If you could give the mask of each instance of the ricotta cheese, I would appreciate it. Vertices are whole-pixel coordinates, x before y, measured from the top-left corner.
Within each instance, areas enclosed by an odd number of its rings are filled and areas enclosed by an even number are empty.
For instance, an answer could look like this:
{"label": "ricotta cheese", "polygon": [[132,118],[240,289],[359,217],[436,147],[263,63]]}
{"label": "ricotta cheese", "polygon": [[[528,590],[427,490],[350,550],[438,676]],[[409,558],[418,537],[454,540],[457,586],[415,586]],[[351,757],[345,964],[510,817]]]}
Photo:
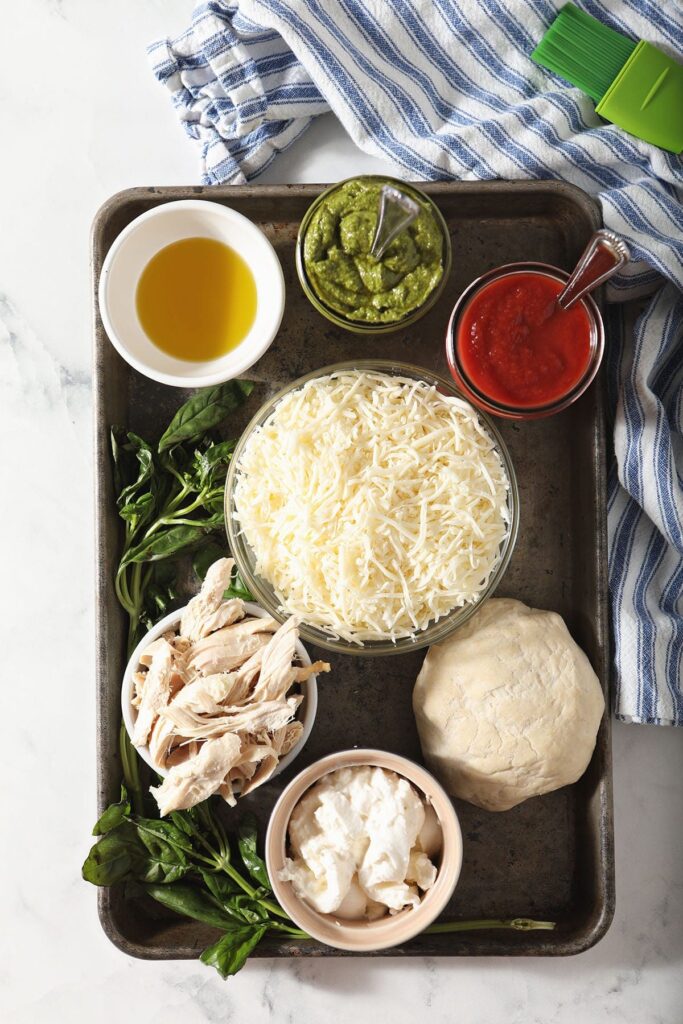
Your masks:
{"label": "ricotta cheese", "polygon": [[421,893],[432,886],[436,878],[436,868],[431,859],[441,847],[441,833],[435,813],[406,779],[379,767],[359,766],[337,770],[327,775],[304,795],[295,808],[289,823],[288,835],[291,854],[280,874],[280,879],[291,881],[297,895],[321,913],[336,913],[338,917],[374,919],[390,911],[396,912],[420,903]]}

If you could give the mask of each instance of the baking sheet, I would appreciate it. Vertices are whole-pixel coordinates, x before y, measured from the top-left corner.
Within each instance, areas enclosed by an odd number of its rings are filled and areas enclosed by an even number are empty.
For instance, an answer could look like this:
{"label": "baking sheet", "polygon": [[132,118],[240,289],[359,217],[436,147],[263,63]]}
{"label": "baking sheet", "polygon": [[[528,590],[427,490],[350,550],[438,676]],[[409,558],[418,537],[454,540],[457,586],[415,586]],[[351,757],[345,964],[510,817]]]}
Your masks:
{"label": "baking sheet", "polygon": [[[474,277],[499,264],[519,260],[536,260],[571,269],[592,231],[602,223],[597,205],[582,190],[556,181],[421,184],[438,204],[448,224],[453,244],[453,270],[441,297],[430,313],[405,331],[370,339],[336,329],[308,304],[295,277],[294,248],[299,221],[322,186],[271,186],[143,188],[117,193],[97,212],[92,231],[92,274],[94,314],[95,454],[98,799],[100,812],[117,794],[120,781],[118,739],[120,686],[125,663],[124,615],[115,599],[112,582],[121,540],[121,525],[115,510],[109,450],[109,425],[122,423],[148,439],[156,439],[186,394],[141,377],[122,360],[105,336],[96,305],[97,282],[104,256],[117,234],[135,217],[161,202],[198,197],[228,204],[260,225],[272,242],[284,267],[287,295],[283,326],[269,351],[247,375],[258,383],[250,399],[226,427],[226,435],[237,436],[263,401],[286,382],[316,368],[339,361],[373,357],[408,361],[448,375],[444,352],[445,326],[456,296]],[[477,931],[420,937],[379,955],[568,955],[591,947],[608,929],[614,910],[614,884],[610,720],[605,713],[589,770],[578,783],[496,815],[455,800],[465,840],[462,876],[443,919],[531,917],[558,921],[554,932]],[[607,602],[604,411],[600,380],[573,407],[550,419],[522,423],[498,421],[516,468],[521,497],[521,529],[513,559],[497,593],[560,612],[589,658],[607,693],[609,657]],[[310,741],[289,770],[244,800],[264,825],[276,798],[293,775],[318,757],[351,746],[376,746],[421,760],[410,693],[425,651],[379,659],[333,655],[309,647],[311,656],[330,659],[334,672],[320,681],[318,715]],[[150,959],[192,958],[216,938],[215,929],[169,915],[154,903],[124,901],[119,890],[98,890],[100,920],[108,937],[127,954]],[[288,941],[269,935],[256,949],[254,956],[350,956],[314,942]]]}

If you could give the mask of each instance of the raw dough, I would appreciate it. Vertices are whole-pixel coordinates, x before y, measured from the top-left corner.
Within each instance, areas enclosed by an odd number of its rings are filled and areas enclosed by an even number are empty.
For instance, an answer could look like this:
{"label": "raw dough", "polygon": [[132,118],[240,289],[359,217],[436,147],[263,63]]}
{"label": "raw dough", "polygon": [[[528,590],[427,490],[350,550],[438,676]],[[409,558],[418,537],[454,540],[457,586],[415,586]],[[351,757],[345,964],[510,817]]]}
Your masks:
{"label": "raw dough", "polygon": [[584,652],[574,643],[561,616],[556,613],[532,609],[513,599],[491,599],[446,642],[430,647],[414,687],[413,706],[425,761],[450,793],[491,811],[507,810],[530,797],[543,794],[577,781],[589,765],[605,704],[601,686]]}

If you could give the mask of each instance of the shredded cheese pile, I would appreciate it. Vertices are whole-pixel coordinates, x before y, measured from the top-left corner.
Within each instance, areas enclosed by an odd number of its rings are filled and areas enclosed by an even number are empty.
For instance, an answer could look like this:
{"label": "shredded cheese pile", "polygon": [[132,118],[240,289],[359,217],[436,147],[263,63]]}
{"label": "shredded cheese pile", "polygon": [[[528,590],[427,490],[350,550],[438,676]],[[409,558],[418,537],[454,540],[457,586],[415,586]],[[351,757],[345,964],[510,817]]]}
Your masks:
{"label": "shredded cheese pile", "polygon": [[333,636],[357,643],[410,636],[456,608],[475,601],[495,569],[509,526],[507,498],[509,482],[499,453],[473,408],[457,398],[444,396],[427,383],[373,372],[345,371],[312,380],[280,401],[267,421],[252,434],[239,461],[235,490],[235,518],[256,556],[256,572],[271,583],[284,609]]}

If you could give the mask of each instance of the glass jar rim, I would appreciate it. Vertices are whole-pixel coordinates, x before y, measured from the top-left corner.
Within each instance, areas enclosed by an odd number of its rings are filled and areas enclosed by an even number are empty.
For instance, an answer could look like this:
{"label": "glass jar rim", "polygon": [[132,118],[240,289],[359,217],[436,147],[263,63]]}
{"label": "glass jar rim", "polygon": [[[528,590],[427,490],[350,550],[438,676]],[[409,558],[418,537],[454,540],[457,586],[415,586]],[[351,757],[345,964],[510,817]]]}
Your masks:
{"label": "glass jar rim", "polygon": [[542,418],[564,410],[583,394],[595,378],[602,361],[604,350],[604,324],[601,312],[592,294],[586,295],[580,301],[589,318],[591,327],[591,350],[588,364],[580,379],[566,392],[552,401],[536,405],[520,406],[498,402],[477,387],[466,372],[459,357],[457,342],[458,326],[463,315],[475,297],[496,280],[519,273],[531,273],[550,278],[563,284],[569,279],[570,273],[556,266],[537,261],[522,261],[500,265],[474,279],[460,295],[453,308],[446,330],[446,356],[451,376],[467,397],[478,409],[494,416],[516,419]]}

